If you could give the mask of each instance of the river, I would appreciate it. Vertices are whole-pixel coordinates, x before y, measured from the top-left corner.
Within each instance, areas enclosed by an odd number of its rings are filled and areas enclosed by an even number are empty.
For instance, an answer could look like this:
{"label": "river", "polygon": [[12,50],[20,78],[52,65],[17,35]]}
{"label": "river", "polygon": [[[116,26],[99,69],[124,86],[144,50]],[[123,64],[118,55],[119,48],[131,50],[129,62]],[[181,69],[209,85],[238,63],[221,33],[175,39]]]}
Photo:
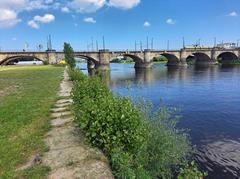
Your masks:
{"label": "river", "polygon": [[[222,66],[197,67],[193,66],[185,68],[170,68],[163,65],[154,65],[153,69],[145,70],[135,70],[133,64],[111,64],[111,75],[106,80],[113,91],[121,95],[136,97],[143,97],[153,103],[155,107],[160,105],[162,100],[166,106],[181,108],[182,119],[178,126],[189,130],[190,139],[192,144],[195,145],[198,151],[195,157],[201,168],[208,172],[208,178],[215,179],[231,179],[240,178],[240,65],[226,67]],[[86,74],[87,68],[86,64],[77,64]],[[130,85],[130,90],[126,87]]]}

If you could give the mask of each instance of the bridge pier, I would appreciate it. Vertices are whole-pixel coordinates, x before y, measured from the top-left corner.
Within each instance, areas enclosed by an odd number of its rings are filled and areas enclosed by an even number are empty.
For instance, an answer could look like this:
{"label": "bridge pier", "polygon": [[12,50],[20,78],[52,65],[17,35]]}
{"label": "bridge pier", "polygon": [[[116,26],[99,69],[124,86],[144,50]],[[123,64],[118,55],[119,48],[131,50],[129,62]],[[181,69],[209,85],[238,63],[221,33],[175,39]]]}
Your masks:
{"label": "bridge pier", "polygon": [[95,69],[95,65],[94,62],[93,62],[89,60],[87,62],[87,68],[91,70],[94,69]]}
{"label": "bridge pier", "polygon": [[57,64],[59,60],[58,58],[57,60],[57,55],[55,50],[50,50],[52,51],[46,51],[47,55],[47,60],[45,60],[49,62],[49,64]]}
{"label": "bridge pier", "polygon": [[135,64],[134,68],[137,68],[142,69],[140,68],[145,69],[143,68],[147,69],[152,67],[153,63],[151,62],[135,62]]}
{"label": "bridge pier", "polygon": [[96,63],[96,69],[105,70],[110,70],[110,54],[109,50],[99,50],[99,52],[98,57],[99,55],[99,61],[97,65]]}
{"label": "bridge pier", "polygon": [[187,66],[187,59],[188,55],[186,50],[185,49],[181,49],[180,52],[180,61],[177,66],[181,66],[179,67],[183,66]]}
{"label": "bridge pier", "polygon": [[152,54],[151,50],[147,49],[145,50],[144,51],[144,59],[143,57],[142,61],[137,61],[135,62],[135,66],[133,67],[138,68],[144,68],[148,69],[146,68],[151,68],[153,64],[153,61]]}

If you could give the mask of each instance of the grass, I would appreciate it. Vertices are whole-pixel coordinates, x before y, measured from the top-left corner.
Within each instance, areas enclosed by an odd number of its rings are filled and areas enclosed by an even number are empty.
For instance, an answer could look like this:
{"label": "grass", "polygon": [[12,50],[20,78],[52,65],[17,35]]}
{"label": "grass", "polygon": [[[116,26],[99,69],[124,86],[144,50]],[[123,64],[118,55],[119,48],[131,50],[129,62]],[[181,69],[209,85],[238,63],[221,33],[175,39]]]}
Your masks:
{"label": "grass", "polygon": [[47,148],[43,142],[44,134],[50,129],[50,109],[54,104],[57,97],[57,93],[62,76],[64,68],[60,67],[46,66],[30,66],[26,67],[1,67],[0,70],[0,146],[0,178],[43,178],[49,170],[44,166],[37,166],[20,172],[16,172],[16,168],[24,164],[31,155],[38,153],[43,153]]}
{"label": "grass", "polygon": [[224,61],[226,62],[218,61],[219,64],[226,65],[239,65],[240,63],[240,61],[238,60],[234,60],[236,61],[229,61],[231,62]]}
{"label": "grass", "polygon": [[157,62],[152,62],[155,64],[167,64],[168,61],[155,61]]}

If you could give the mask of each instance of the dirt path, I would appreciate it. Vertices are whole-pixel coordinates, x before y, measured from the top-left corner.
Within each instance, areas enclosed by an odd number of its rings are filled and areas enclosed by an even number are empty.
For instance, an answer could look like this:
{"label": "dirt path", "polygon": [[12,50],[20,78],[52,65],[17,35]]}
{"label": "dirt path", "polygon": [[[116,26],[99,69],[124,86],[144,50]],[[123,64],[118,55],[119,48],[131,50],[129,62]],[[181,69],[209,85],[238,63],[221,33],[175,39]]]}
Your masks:
{"label": "dirt path", "polygon": [[49,148],[48,152],[44,154],[42,161],[44,165],[51,167],[51,171],[48,178],[55,179],[64,179],[62,178],[70,179],[74,178],[85,179],[112,179],[113,177],[110,170],[107,159],[104,156],[99,150],[90,147],[84,144],[84,140],[80,130],[76,126],[73,121],[73,116],[70,108],[72,101],[70,98],[70,93],[72,88],[72,84],[69,79],[66,69],[64,75],[64,79],[61,84],[61,89],[59,93],[60,100],[57,101],[52,111],[52,119],[51,123],[52,127],[51,131],[48,133],[45,140]]}

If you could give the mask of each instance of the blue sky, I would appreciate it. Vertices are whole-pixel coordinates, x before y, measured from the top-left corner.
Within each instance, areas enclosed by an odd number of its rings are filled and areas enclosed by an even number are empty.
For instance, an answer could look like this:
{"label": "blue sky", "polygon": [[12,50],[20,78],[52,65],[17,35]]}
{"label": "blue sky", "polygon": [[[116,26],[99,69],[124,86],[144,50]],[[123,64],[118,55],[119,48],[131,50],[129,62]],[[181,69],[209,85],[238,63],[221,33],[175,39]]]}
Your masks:
{"label": "blue sky", "polygon": [[87,50],[87,44],[91,44],[91,38],[94,38],[94,45],[97,39],[99,43],[99,48],[102,48],[102,36],[105,35],[106,48],[119,50],[122,49],[134,49],[134,45],[135,41],[142,41],[146,47],[146,37],[154,38],[154,49],[166,49],[168,39],[170,44],[170,49],[177,49],[182,47],[182,37],[185,37],[186,44],[191,45],[201,38],[201,44],[206,45],[213,45],[215,36],[218,42],[236,42],[240,37],[240,0],[203,0],[199,1],[187,0],[182,1],[176,0],[78,0],[0,0],[0,46],[2,50],[22,50],[26,41],[30,46],[27,48],[36,50],[36,45],[41,44],[46,48],[46,39],[48,34],[52,34],[53,48],[61,51],[64,42],[70,42],[75,50]]}

